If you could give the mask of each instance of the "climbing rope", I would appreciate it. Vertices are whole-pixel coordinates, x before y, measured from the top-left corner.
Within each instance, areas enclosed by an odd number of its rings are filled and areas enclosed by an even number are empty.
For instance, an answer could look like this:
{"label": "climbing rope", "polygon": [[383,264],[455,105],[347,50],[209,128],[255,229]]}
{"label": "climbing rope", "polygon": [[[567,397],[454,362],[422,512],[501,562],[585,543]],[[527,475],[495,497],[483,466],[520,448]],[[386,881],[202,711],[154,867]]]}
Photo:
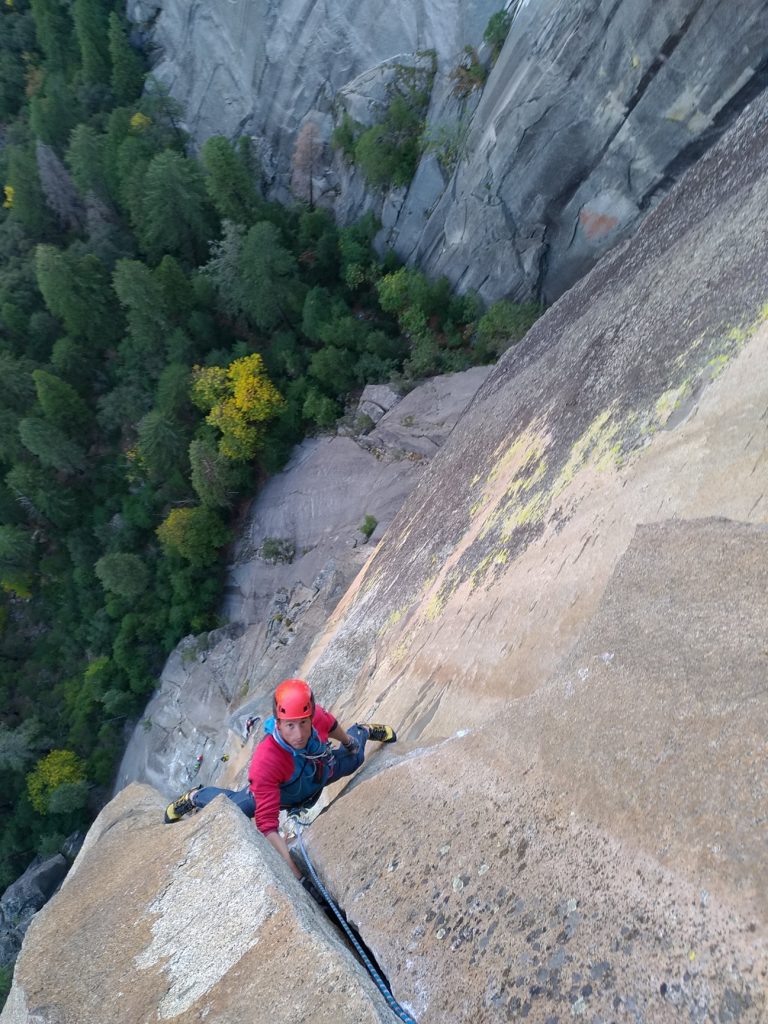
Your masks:
{"label": "climbing rope", "polygon": [[381,992],[389,1006],[398,1018],[406,1024],[417,1024],[414,1018],[409,1015],[394,998],[347,923],[336,906],[317,874],[307,852],[303,842],[301,826],[299,825],[297,832],[298,845],[311,876],[312,881],[324,898],[360,957],[373,980]]}

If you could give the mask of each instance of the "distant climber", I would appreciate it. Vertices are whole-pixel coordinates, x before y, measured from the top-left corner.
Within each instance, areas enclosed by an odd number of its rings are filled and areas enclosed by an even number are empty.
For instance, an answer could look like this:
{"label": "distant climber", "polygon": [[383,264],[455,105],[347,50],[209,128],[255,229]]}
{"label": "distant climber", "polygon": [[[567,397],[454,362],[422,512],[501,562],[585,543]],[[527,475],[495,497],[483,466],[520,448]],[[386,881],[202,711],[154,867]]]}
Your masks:
{"label": "distant climber", "polygon": [[260,716],[249,716],[245,722],[243,740],[243,746],[247,742],[257,722],[260,721]]}
{"label": "distant climber", "polygon": [[[353,725],[346,732],[328,711],[316,704],[310,686],[301,679],[288,679],[280,683],[274,693],[273,716],[263,724],[266,734],[254,751],[249,770],[249,786],[237,791],[208,786],[190,789],[167,806],[164,819],[167,824],[178,821],[187,813],[205,806],[219,795],[226,795],[249,817],[255,817],[256,826],[286,861],[297,878],[302,876],[291,859],[286,842],[278,831],[279,809],[301,810],[314,805],[326,784],[351,774],[363,763],[366,741],[393,743],[397,737],[391,726],[371,723]],[[332,747],[328,739],[339,741],[340,747]]]}

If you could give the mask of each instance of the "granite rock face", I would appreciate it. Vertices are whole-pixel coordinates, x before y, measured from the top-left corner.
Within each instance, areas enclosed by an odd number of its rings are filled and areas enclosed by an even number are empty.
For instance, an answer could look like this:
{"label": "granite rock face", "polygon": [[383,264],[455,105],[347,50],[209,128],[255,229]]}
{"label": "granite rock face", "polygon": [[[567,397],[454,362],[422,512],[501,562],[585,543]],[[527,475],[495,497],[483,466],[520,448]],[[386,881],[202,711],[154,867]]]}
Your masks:
{"label": "granite rock face", "polygon": [[[420,1022],[587,1019],[663,1022],[697,1018],[756,1024],[765,1019],[768,965],[766,725],[765,577],[768,536],[768,290],[763,269],[768,253],[768,103],[761,97],[644,222],[632,241],[614,249],[537,323],[524,341],[502,358],[390,527],[351,595],[305,664],[314,687],[346,719],[369,718],[394,724],[401,741],[382,750],[311,828],[309,848],[341,902],[387,970],[398,997]],[[355,829],[366,807],[378,809],[362,843]]]}
{"label": "granite rock face", "polygon": [[102,1024],[106,1021],[174,1021],[185,1024],[204,1019],[212,1024],[240,1021],[257,1011],[261,1020],[310,1019],[327,1024],[341,1020],[386,1024],[392,1016],[366,973],[341,943],[324,916],[294,879],[284,862],[233,805],[221,797],[203,816],[170,827],[162,825],[160,797],[147,786],[130,786],[99,815],[63,888],[36,918],[16,966],[13,987],[0,1019],[7,1024]]}
{"label": "granite rock face", "polygon": [[627,236],[680,176],[768,81],[765,56],[768,37],[768,11],[761,1],[736,5],[724,0],[677,0],[664,4],[591,0],[568,4],[547,0],[522,5],[472,119],[464,158],[419,236],[391,237],[396,249],[433,274],[444,273],[462,289],[475,288],[488,300],[507,294],[521,299],[539,293],[548,301],[559,296],[619,240]]}
{"label": "granite rock face", "polygon": [[[483,90],[457,100],[451,75],[467,46],[479,47],[480,59],[490,66],[489,49],[480,45],[488,18],[500,8],[497,0],[378,4],[370,0],[326,5],[296,1],[228,0],[210,4],[172,0],[129,0],[128,12],[155,53],[154,73],[180,103],[197,144],[212,134],[251,135],[261,160],[267,190],[275,199],[308,198],[330,206],[344,223],[373,208],[384,224],[379,242],[433,275],[445,274],[460,290],[476,289],[484,299],[543,297],[550,302],[581,277],[603,253],[632,232],[670,187],[768,82],[768,11],[762,0],[668,0],[664,4],[645,0],[515,3],[511,31]],[[427,133],[446,142],[454,155],[441,165],[428,149],[409,188],[385,194],[369,190],[360,175],[331,151],[330,137],[343,109],[367,125],[379,112],[394,68],[418,64],[424,51],[434,52],[435,68]]]}
{"label": "granite rock face", "polygon": [[[230,621],[227,627],[184,640],[168,659],[157,690],[131,738],[118,773],[116,791],[132,781],[148,782],[170,799],[194,784],[241,784],[246,751],[240,746],[244,721],[252,712],[267,717],[275,681],[295,674],[311,646],[391,520],[491,370],[481,367],[428,380],[400,400],[389,388],[369,389],[370,396],[390,409],[381,416],[374,432],[356,439],[338,436],[309,439],[298,446],[287,468],[268,482],[253,504],[233,551],[222,614]],[[374,516],[378,525],[368,545],[360,528],[367,514]],[[265,543],[269,542],[290,554],[285,558],[265,558]]]}
{"label": "granite rock face", "polygon": [[764,756],[768,706],[761,684],[766,668],[764,625],[768,618],[768,527],[716,519],[640,526],[576,648],[537,693],[513,703],[491,725],[397,758],[396,747],[381,752],[390,765],[360,782],[313,824],[308,842],[312,858],[324,866],[325,880],[387,970],[394,992],[420,1023],[467,1022],[596,1020],[761,1022],[768,1013],[768,898],[765,887],[764,821],[768,810],[768,765]]}
{"label": "granite rock face", "polygon": [[[498,7],[497,0],[423,0],[384,7],[372,0],[343,0],[332,5],[290,0],[277,4],[268,0],[230,0],[212,4],[179,0],[129,0],[126,13],[144,31],[147,44],[155,50],[154,76],[181,102],[191,134],[198,142],[214,134],[247,134],[255,138],[268,180],[278,196],[288,196],[293,151],[300,128],[308,122],[316,125],[324,143],[329,141],[336,92],[355,80],[381,66],[418,59],[419,52],[434,49],[439,59],[449,59],[467,43],[479,44],[486,22]],[[374,80],[372,100],[379,98]]]}

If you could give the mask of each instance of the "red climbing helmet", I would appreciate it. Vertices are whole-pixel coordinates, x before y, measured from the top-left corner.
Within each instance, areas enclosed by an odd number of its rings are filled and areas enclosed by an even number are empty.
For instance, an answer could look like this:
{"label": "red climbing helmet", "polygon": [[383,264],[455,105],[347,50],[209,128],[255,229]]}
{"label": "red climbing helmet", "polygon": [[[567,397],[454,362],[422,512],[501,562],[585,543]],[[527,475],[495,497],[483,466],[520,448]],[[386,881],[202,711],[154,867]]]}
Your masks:
{"label": "red climbing helmet", "polygon": [[274,714],[277,719],[298,719],[313,716],[315,704],[311,688],[306,682],[300,679],[287,679],[280,683],[275,690],[274,699]]}

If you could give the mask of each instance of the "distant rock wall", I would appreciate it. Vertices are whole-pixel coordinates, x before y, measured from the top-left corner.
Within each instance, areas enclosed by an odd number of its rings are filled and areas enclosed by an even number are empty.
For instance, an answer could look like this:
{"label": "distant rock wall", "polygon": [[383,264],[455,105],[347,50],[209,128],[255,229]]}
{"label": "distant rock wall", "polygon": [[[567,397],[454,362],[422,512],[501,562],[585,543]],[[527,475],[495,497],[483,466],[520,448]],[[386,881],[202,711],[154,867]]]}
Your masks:
{"label": "distant rock wall", "polygon": [[545,0],[522,6],[474,114],[463,160],[416,241],[412,231],[400,239],[395,225],[391,235],[396,248],[434,274],[444,273],[462,289],[475,288],[489,300],[508,293],[521,299],[538,292],[551,302],[590,269],[600,256],[628,234],[767,81],[768,10],[762,0],[671,0],[664,2],[581,0],[573,3]]}
{"label": "distant rock wall", "polygon": [[[628,235],[684,171],[768,82],[768,9],[762,0],[614,0],[544,0],[511,4],[516,12],[507,41],[483,91],[460,101],[453,96],[450,76],[467,44],[478,47],[487,64],[489,48],[480,46],[484,29],[500,0],[394,2],[383,7],[374,0],[327,5],[291,0],[276,5],[265,0],[128,0],[128,15],[141,26],[155,59],[154,73],[180,102],[192,137],[199,143],[212,134],[251,135],[260,156],[271,196],[291,199],[292,157],[299,131],[308,126],[313,135],[313,194],[347,222],[372,207],[385,225],[379,241],[434,275],[444,274],[461,290],[476,289],[485,300],[540,295],[550,302],[583,275],[604,252]],[[342,108],[369,123],[380,98],[382,76],[397,62],[411,63],[422,50],[434,50],[437,65],[428,125],[454,135],[464,156],[450,176],[432,155],[425,156],[409,189],[377,194],[329,148],[331,133]]]}

